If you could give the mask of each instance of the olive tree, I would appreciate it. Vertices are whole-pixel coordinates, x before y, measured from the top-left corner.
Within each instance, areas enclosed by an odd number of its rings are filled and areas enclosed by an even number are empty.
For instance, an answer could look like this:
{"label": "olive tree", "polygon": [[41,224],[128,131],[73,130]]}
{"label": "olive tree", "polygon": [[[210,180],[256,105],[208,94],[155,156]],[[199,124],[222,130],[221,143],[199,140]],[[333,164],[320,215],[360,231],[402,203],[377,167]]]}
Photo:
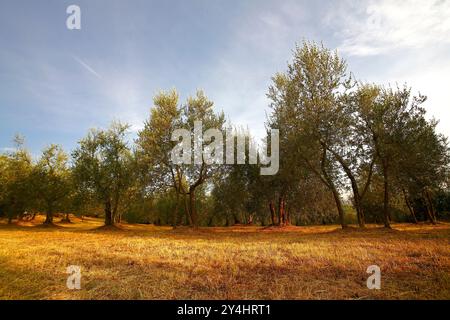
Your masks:
{"label": "olive tree", "polygon": [[114,121],[109,128],[105,130],[92,129],[87,136],[79,142],[79,145],[72,155],[74,164],[74,176],[77,182],[77,186],[85,191],[94,195],[104,206],[105,220],[105,225],[113,225],[116,221],[120,205],[125,199],[125,195],[132,182],[133,166],[133,157],[125,137],[129,126]]}
{"label": "olive tree", "polygon": [[68,164],[68,156],[59,145],[51,145],[43,150],[42,154],[32,171],[33,188],[37,197],[38,201],[44,209],[46,213],[46,217],[45,224],[53,224],[53,216],[56,209],[61,209],[65,199],[70,192],[71,182],[70,184],[71,174]]}

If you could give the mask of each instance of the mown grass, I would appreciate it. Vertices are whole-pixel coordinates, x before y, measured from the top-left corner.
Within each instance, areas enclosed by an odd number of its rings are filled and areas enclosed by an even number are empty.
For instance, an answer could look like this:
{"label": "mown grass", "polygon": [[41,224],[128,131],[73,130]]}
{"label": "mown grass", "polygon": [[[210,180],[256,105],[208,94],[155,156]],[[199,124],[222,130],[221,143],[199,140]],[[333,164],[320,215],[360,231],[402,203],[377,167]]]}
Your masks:
{"label": "mown grass", "polygon": [[[352,229],[344,231],[335,226],[291,227],[281,229],[254,227],[210,228],[191,229],[137,225],[121,225],[121,230],[96,229],[103,223],[97,219],[74,220],[73,224],[60,224],[56,227],[45,228],[39,225],[42,218],[38,217],[35,222],[9,226],[0,222],[0,299],[450,299],[450,224],[442,223],[436,226],[426,225],[397,224],[392,231],[370,225],[367,230]],[[82,270],[81,290],[68,290],[66,286],[66,267],[77,264]],[[366,288],[367,267],[374,264],[380,266],[382,273],[381,290],[370,290]]]}

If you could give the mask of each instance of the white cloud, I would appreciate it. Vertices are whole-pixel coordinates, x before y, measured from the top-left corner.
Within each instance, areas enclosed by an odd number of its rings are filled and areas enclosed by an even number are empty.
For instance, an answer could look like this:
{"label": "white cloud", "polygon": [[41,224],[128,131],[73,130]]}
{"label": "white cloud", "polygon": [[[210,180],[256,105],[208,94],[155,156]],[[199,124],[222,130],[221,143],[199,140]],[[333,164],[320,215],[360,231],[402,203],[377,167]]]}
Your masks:
{"label": "white cloud", "polygon": [[428,112],[428,116],[440,120],[438,131],[450,137],[450,110],[448,106],[450,99],[450,92],[447,88],[450,81],[450,22],[450,1],[435,0],[431,1],[409,0],[402,1],[386,0],[367,0],[360,2],[345,1],[333,6],[324,18],[324,22],[328,28],[334,30],[338,49],[347,59],[351,70],[356,71],[356,77],[365,81],[394,86],[406,84],[412,88],[414,94],[421,93],[427,95],[428,100],[424,105]]}
{"label": "white cloud", "polygon": [[437,45],[450,43],[450,1],[440,0],[433,0],[429,1],[417,0],[394,1],[390,0],[369,0],[356,4],[345,2],[338,5],[326,16],[325,22],[338,28],[337,36],[343,38],[340,47],[340,51],[349,55],[363,56],[384,54],[396,49],[407,48],[427,48]]}

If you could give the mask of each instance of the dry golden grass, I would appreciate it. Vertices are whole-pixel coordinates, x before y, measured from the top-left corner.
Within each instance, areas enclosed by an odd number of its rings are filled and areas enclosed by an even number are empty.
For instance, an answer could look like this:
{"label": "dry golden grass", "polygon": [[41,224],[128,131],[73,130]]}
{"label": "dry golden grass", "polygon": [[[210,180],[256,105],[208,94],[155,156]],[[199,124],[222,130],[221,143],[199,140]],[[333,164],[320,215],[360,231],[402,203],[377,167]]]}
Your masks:
{"label": "dry golden grass", "polygon": [[[366,230],[354,229],[343,231],[336,226],[273,228],[248,227],[191,229],[134,225],[121,225],[122,230],[95,230],[103,223],[97,219],[75,220],[75,223],[46,228],[38,225],[43,220],[39,216],[35,222],[9,226],[0,222],[0,299],[450,299],[450,224],[441,223],[437,226],[397,224],[392,231],[371,226]],[[67,290],[65,268],[70,265],[79,265],[82,269],[82,290]],[[366,286],[366,268],[373,264],[380,265],[382,272],[382,290],[369,290]]]}

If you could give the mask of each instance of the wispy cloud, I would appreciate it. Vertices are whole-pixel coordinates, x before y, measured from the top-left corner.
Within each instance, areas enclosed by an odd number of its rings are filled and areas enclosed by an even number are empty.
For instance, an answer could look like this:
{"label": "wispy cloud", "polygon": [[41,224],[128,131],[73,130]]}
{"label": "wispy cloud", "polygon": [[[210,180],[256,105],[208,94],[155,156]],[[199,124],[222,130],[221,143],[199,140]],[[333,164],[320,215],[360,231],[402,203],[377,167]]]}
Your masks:
{"label": "wispy cloud", "polygon": [[425,48],[435,45],[450,43],[450,1],[440,0],[427,1],[417,0],[394,1],[390,0],[367,0],[356,4],[345,1],[337,5],[326,17],[326,22],[337,27],[342,38],[342,42],[340,46],[340,51],[349,55],[362,56],[385,54],[397,49],[408,48]]}
{"label": "wispy cloud", "polygon": [[348,60],[351,69],[356,66],[356,75],[366,81],[373,81],[386,85],[391,85],[407,83],[413,90],[415,94],[419,91],[429,97],[425,105],[428,111],[428,116],[440,119],[439,131],[450,136],[450,112],[448,106],[450,99],[450,92],[444,87],[450,82],[450,62],[448,58],[450,46],[450,1],[440,0],[421,1],[415,0],[394,1],[390,0],[366,0],[358,2],[348,0],[334,4],[323,18],[328,30],[335,30],[334,35],[338,49]]}
{"label": "wispy cloud", "polygon": [[94,69],[82,60],[79,58],[75,56],[72,56],[75,61],[76,61],[89,72],[95,76],[100,79],[102,79],[101,75],[97,73]]}
{"label": "wispy cloud", "polygon": [[[8,146],[9,138],[18,130],[30,137],[30,144],[36,152],[48,142],[58,142],[70,149],[89,127],[104,127],[115,118],[131,124],[133,133],[139,130],[148,117],[153,95],[160,89],[177,87],[183,100],[201,87],[214,102],[218,110],[223,109],[233,123],[247,127],[258,137],[265,136],[264,122],[269,102],[266,96],[274,72],[286,70],[286,64],[291,58],[294,44],[302,39],[323,41],[325,46],[338,49],[349,64],[349,68],[360,80],[391,84],[406,82],[429,96],[428,106],[431,114],[442,120],[441,128],[450,136],[450,91],[444,87],[450,80],[450,0],[365,0],[355,1],[261,0],[256,7],[243,0],[198,2],[194,5],[181,2],[169,7],[162,2],[125,5],[119,0],[107,8],[100,4],[90,4],[91,30],[98,30],[86,36],[73,38],[65,28],[54,28],[53,22],[60,18],[55,10],[28,10],[26,24],[10,12],[22,13],[22,6],[13,1],[4,4],[12,9],[0,11],[0,33],[5,39],[0,51],[0,145]],[[190,22],[172,19],[182,13]],[[157,31],[156,25],[160,26],[164,32]]]}

